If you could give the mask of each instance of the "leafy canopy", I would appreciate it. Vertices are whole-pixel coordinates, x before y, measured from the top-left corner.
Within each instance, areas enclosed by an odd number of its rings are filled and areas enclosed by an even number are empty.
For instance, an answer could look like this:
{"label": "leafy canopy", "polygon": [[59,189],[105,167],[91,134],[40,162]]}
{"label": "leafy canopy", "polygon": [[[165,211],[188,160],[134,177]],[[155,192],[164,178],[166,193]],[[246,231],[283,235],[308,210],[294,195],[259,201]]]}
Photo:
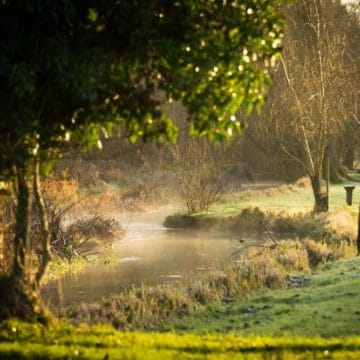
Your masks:
{"label": "leafy canopy", "polygon": [[150,1],[128,0],[91,0],[85,1],[63,0],[1,0],[0,7],[0,178],[10,177],[14,165],[24,167],[36,156],[46,160],[59,154],[64,143],[70,139],[85,145],[93,145],[98,142],[100,130],[108,134],[114,124],[119,124],[131,140],[143,139],[172,140],[176,137],[177,129],[168,115],[161,111],[160,105],[167,101],[180,101],[187,106],[191,132],[200,135],[206,135],[213,139],[228,138],[242,129],[234,114],[242,106],[248,111],[264,102],[265,88],[270,81],[268,69],[278,53],[282,35],[282,21],[277,12],[277,0],[154,0]]}

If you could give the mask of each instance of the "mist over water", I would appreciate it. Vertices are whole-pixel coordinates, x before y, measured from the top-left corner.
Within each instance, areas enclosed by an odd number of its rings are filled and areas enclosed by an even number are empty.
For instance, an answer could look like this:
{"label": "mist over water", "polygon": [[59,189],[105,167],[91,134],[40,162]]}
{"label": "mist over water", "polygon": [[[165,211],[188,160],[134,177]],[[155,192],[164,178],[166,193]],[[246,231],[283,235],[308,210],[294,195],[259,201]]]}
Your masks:
{"label": "mist over water", "polygon": [[127,229],[125,237],[113,243],[113,255],[118,260],[116,264],[88,265],[82,271],[68,274],[61,279],[50,281],[45,287],[43,293],[44,297],[49,304],[54,307],[70,305],[74,303],[99,301],[102,297],[120,292],[126,288],[143,283],[151,285],[179,281],[184,278],[196,279],[199,274],[214,268],[218,268],[229,263],[231,254],[238,249],[240,245],[237,239],[228,234],[212,232],[167,229],[161,225],[166,215],[174,213],[173,209],[166,208],[156,212],[127,215],[118,214],[114,217]]}

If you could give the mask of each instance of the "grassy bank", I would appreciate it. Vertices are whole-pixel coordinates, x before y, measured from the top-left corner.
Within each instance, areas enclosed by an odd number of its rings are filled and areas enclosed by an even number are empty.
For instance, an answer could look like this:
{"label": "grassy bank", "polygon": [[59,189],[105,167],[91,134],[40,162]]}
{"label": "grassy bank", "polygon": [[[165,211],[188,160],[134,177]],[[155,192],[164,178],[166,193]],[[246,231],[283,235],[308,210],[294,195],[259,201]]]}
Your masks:
{"label": "grassy bank", "polygon": [[354,337],[346,339],[333,338],[329,339],[299,337],[295,338],[245,337],[239,337],[233,334],[223,335],[197,335],[191,334],[179,335],[172,333],[161,334],[155,333],[121,333],[109,327],[87,326],[76,327],[61,324],[55,329],[48,329],[38,325],[32,325],[11,321],[0,324],[0,359],[7,359],[249,359],[323,359],[358,359],[360,355],[360,337]]}
{"label": "grassy bank", "polygon": [[342,185],[334,185],[330,187],[330,212],[318,214],[312,214],[313,201],[311,189],[307,184],[301,184],[285,185],[264,190],[250,190],[224,197],[218,202],[212,205],[207,213],[189,215],[185,214],[176,214],[168,217],[165,221],[165,226],[172,228],[191,228],[208,229],[229,230],[238,234],[258,232],[262,233],[267,230],[280,234],[297,237],[310,237],[317,240],[328,239],[354,239],[356,235],[358,207],[360,200],[360,190],[355,188],[353,199],[353,206],[345,205],[345,191]]}
{"label": "grassy bank", "polygon": [[[209,215],[215,215],[221,213],[226,216],[236,214],[236,206],[241,209],[251,207],[260,207],[265,210],[275,211],[279,212],[284,211],[291,213],[311,212],[313,209],[314,201],[312,191],[309,183],[305,178],[295,184],[283,185],[263,190],[249,190],[233,194],[223,197],[221,201],[215,204],[210,208]],[[360,201],[360,184],[354,183],[356,187],[353,193],[353,206],[346,205],[346,193],[343,185],[330,185],[329,194],[329,205],[330,211],[336,211],[345,210],[355,215],[358,209],[358,205]],[[231,204],[235,206],[234,208],[231,208]]]}
{"label": "grassy bank", "polygon": [[317,243],[312,240],[308,239],[303,241],[297,240],[285,240],[277,243],[275,248],[271,243],[234,256],[234,261],[222,269],[213,270],[203,274],[195,279],[191,278],[176,284],[163,284],[155,286],[144,285],[125,290],[117,294],[111,295],[99,302],[90,304],[85,303],[71,306],[60,311],[59,316],[77,324],[82,322],[110,324],[120,330],[151,330],[158,329],[161,324],[171,318],[179,319],[190,315],[208,303],[229,303],[247,296],[262,289],[274,289],[283,288],[289,285],[287,278],[298,274],[308,274],[310,270],[321,264],[341,258],[353,256],[354,248],[346,243],[330,246],[325,243]]}
{"label": "grassy bank", "polygon": [[189,316],[179,319],[169,321],[162,326],[163,330],[173,330],[181,332],[212,333],[225,333],[230,332],[243,336],[301,336],[344,337],[360,335],[360,311],[359,307],[360,289],[360,257],[324,264],[311,276],[297,276],[288,278],[290,288],[279,290],[267,291],[228,303],[215,303],[201,309]]}

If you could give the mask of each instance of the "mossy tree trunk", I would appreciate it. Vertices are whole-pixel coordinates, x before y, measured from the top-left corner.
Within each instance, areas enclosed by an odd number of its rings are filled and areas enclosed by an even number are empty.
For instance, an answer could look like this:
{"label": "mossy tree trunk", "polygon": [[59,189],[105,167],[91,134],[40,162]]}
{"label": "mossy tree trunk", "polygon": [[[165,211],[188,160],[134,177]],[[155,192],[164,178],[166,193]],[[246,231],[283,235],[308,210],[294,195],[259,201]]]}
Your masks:
{"label": "mossy tree trunk", "polygon": [[357,255],[360,256],[360,205],[359,203],[358,218],[358,226],[357,243]]}
{"label": "mossy tree trunk", "polygon": [[[16,179],[16,196],[17,200],[15,224],[15,231],[13,243],[13,263],[11,271],[4,277],[0,279],[0,319],[15,317],[28,321],[39,321],[47,324],[52,318],[49,312],[41,301],[40,296],[41,281],[45,273],[47,265],[50,260],[50,237],[47,219],[39,184],[39,162],[37,159],[34,164],[33,173],[29,177],[24,168],[17,167],[15,171]],[[38,262],[34,261],[34,250],[30,241],[30,231],[32,208],[32,204],[38,207],[40,215],[40,220],[42,229],[41,236],[41,256]],[[31,185],[31,177],[33,181],[33,187]]]}

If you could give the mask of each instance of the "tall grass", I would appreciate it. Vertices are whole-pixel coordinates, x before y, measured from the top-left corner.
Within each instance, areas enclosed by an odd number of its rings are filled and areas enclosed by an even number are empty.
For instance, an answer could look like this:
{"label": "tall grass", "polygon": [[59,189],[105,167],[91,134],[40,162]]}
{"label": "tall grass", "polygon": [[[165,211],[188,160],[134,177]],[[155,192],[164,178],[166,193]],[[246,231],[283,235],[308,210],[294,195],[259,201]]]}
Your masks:
{"label": "tall grass", "polygon": [[267,288],[274,289],[288,286],[288,275],[302,271],[309,271],[315,266],[321,263],[338,258],[344,255],[350,256],[356,251],[353,247],[346,243],[335,245],[320,244],[308,239],[303,241],[299,240],[286,240],[279,242],[276,248],[268,246],[262,248],[260,252],[257,250],[246,254],[242,254],[236,262],[231,263],[224,269],[210,272],[199,277],[195,280],[187,280],[182,283],[135,287],[104,299],[100,302],[91,304],[82,304],[69,307],[60,311],[58,315],[69,319],[75,323],[87,322],[92,323],[111,323],[115,328],[130,330],[139,329],[146,330],[157,329],[160,323],[170,317],[181,317],[189,314],[200,307],[215,301],[231,302],[257,290]]}

